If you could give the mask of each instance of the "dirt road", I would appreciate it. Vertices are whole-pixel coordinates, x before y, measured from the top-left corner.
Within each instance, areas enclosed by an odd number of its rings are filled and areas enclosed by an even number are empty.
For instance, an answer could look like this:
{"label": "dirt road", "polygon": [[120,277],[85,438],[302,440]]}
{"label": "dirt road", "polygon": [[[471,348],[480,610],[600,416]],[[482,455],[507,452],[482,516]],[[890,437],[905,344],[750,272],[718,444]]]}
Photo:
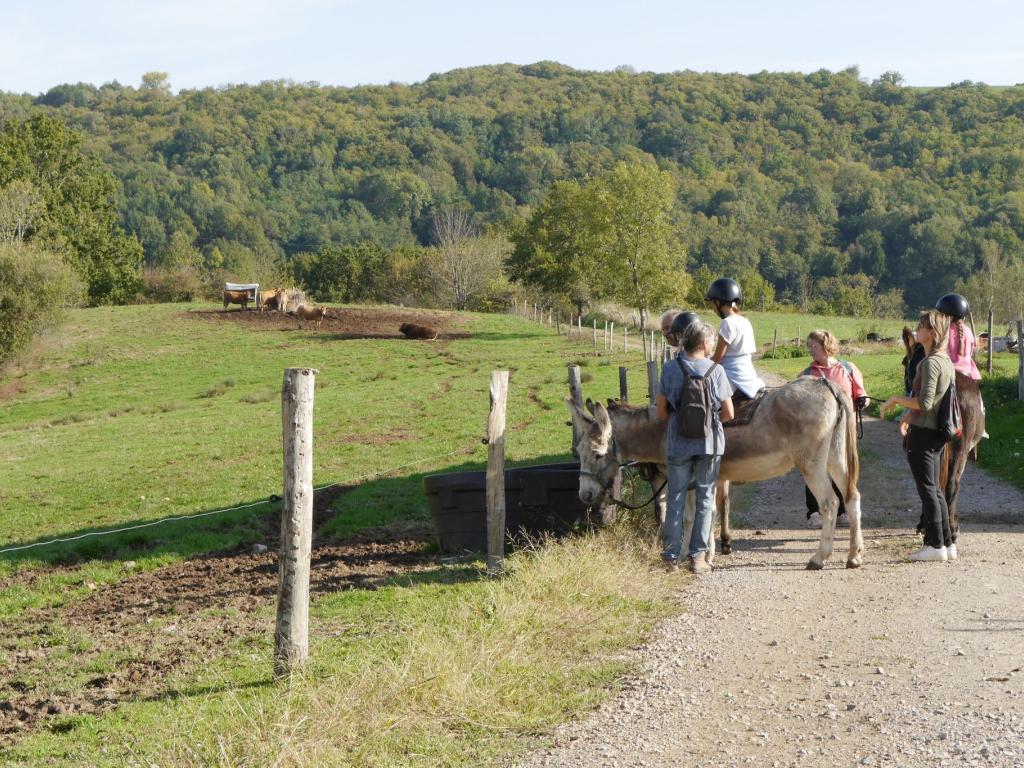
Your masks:
{"label": "dirt road", "polygon": [[733,555],[717,558],[715,573],[697,579],[681,573],[679,597],[685,613],[660,625],[649,645],[633,652],[643,671],[624,690],[585,720],[565,726],[519,764],[523,768],[542,766],[929,766],[1024,766],[1024,494],[969,466],[960,499],[961,520],[960,561],[914,565],[905,558],[918,542],[913,533],[920,505],[892,423],[870,421],[865,424],[861,486],[865,521],[865,566],[859,570],[844,569],[847,530],[838,530],[835,554],[821,573],[803,570],[819,533],[804,528],[803,483],[797,474],[741,490]]}

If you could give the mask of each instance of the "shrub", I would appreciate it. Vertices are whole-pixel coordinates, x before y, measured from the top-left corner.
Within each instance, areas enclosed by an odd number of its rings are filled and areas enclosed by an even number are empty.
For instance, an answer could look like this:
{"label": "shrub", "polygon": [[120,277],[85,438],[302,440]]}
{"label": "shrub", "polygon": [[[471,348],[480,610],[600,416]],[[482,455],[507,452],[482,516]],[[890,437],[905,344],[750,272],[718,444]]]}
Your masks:
{"label": "shrub", "polygon": [[73,270],[67,266],[61,255],[27,245],[3,244],[0,248],[0,321],[0,363],[10,360],[25,350],[38,332],[61,322],[62,308],[82,302],[84,295],[84,286]]}
{"label": "shrub", "polygon": [[144,300],[156,303],[190,302],[204,296],[204,288],[197,269],[187,267],[181,268],[149,267],[144,270],[142,281],[142,293]]}

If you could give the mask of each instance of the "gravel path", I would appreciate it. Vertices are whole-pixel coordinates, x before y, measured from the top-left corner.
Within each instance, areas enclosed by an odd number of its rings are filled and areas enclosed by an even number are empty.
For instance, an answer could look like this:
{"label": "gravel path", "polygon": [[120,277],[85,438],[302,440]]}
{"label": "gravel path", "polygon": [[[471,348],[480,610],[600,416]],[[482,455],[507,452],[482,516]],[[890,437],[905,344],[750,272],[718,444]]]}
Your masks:
{"label": "gravel path", "polygon": [[903,766],[1023,766],[1024,754],[1024,494],[968,466],[960,498],[962,521],[959,562],[913,564],[904,559],[919,541],[913,533],[920,505],[892,422],[865,421],[861,486],[865,523],[865,567],[845,570],[846,529],[837,531],[836,551],[822,572],[803,570],[819,533],[804,528],[802,479],[796,474],[739,490],[733,555],[718,558],[713,574],[699,578],[680,573],[680,600],[686,612],[658,626],[649,645],[635,651],[642,674],[585,720],[568,724],[519,764],[521,768],[540,766]]}

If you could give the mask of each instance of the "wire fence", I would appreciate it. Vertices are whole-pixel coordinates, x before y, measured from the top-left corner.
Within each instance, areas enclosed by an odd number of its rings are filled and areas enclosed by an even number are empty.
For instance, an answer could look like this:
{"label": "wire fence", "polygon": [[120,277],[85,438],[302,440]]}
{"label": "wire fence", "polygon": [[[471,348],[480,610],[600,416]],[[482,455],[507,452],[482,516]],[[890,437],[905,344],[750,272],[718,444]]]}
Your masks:
{"label": "wire fence", "polygon": [[[270,494],[265,500],[213,510],[162,518],[158,520],[108,530],[88,532],[72,536],[55,538],[49,540],[0,548],[0,555],[94,538],[113,536],[137,530],[149,528],[169,523],[208,517],[264,505],[281,499],[275,494]],[[434,462],[457,455],[471,453],[480,443],[480,437],[475,437],[473,443],[449,452],[421,458],[411,462],[374,471],[355,477],[315,487],[314,492],[322,491],[328,488],[355,485],[362,482],[430,462]]]}

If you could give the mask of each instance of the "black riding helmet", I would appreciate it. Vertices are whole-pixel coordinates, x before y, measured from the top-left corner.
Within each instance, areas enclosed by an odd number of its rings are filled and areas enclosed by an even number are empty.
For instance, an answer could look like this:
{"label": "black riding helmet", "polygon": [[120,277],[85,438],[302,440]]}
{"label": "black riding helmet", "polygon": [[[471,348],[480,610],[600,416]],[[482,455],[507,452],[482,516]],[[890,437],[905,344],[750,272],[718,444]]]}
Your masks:
{"label": "black riding helmet", "polygon": [[969,305],[967,299],[962,295],[955,293],[950,293],[941,297],[936,303],[934,308],[939,311],[956,319],[963,319],[969,312]]}
{"label": "black riding helmet", "polygon": [[742,292],[740,286],[736,281],[729,278],[719,278],[712,282],[708,289],[705,300],[716,300],[722,302],[723,304],[742,303]]}
{"label": "black riding helmet", "polygon": [[676,338],[681,339],[683,334],[688,327],[695,322],[699,321],[700,317],[695,312],[689,311],[685,311],[676,315],[672,322],[671,326],[670,333],[676,336]]}

